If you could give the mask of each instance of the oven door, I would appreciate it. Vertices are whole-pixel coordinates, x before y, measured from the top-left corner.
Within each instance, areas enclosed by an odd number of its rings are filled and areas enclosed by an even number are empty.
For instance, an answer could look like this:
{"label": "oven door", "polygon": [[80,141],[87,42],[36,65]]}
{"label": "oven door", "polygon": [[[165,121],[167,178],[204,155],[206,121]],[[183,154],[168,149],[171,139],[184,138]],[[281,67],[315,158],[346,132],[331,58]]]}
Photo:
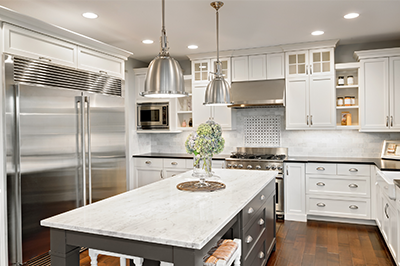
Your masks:
{"label": "oven door", "polygon": [[166,104],[138,104],[137,106],[138,122],[138,128],[142,129],[159,128],[168,128],[168,113],[167,108],[168,110],[168,105]]}
{"label": "oven door", "polygon": [[283,176],[282,174],[278,174],[275,180],[276,182],[276,214],[278,218],[283,218],[284,212],[284,183]]}

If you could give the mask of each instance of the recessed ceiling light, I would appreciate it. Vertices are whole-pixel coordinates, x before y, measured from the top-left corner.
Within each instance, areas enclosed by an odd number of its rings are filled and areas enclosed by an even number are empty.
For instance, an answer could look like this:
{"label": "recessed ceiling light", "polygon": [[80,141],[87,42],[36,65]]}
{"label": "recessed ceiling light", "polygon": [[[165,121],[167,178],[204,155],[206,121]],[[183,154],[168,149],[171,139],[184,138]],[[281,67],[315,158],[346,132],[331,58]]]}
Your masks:
{"label": "recessed ceiling light", "polygon": [[323,35],[324,33],[324,31],[316,31],[312,32],[312,35],[316,36],[319,35]]}
{"label": "recessed ceiling light", "polygon": [[85,12],[87,13],[83,13],[82,16],[86,18],[93,19],[97,18],[98,16],[97,14],[90,12]]}
{"label": "recessed ceiling light", "polygon": [[343,17],[346,19],[351,19],[356,18],[360,15],[357,13],[351,13],[347,14]]}
{"label": "recessed ceiling light", "polygon": [[146,39],[148,40],[143,40],[142,43],[147,44],[151,44],[155,42],[152,40]]}
{"label": "recessed ceiling light", "polygon": [[191,49],[196,49],[199,47],[196,45],[189,45],[188,48]]}

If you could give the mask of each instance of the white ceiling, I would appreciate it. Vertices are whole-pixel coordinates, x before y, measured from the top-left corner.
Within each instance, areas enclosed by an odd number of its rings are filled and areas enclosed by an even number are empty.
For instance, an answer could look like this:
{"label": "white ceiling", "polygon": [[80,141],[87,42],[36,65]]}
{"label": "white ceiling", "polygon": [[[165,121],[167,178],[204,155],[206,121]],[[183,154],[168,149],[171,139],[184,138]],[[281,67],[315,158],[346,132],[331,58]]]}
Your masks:
{"label": "white ceiling", "polygon": [[[400,39],[400,0],[316,0],[312,1],[296,0],[223,0],[225,4],[220,10],[220,50],[226,50],[333,39],[340,39],[340,44],[346,44]],[[129,51],[134,53],[133,58],[148,62],[158,54],[161,25],[161,0],[0,0],[0,5],[18,12],[73,31]],[[166,0],[166,26],[171,56],[179,60],[187,59],[186,54],[216,51],[215,11],[210,5],[211,0]],[[81,14],[88,11],[96,12],[99,16],[96,20],[84,19]],[[359,12],[361,17],[353,20],[347,20],[342,17],[349,12]],[[321,36],[311,36],[313,30],[322,30],[326,33]],[[146,45],[141,42],[144,38],[156,41],[150,45]],[[190,50],[186,47],[191,44],[197,44],[200,49]]]}

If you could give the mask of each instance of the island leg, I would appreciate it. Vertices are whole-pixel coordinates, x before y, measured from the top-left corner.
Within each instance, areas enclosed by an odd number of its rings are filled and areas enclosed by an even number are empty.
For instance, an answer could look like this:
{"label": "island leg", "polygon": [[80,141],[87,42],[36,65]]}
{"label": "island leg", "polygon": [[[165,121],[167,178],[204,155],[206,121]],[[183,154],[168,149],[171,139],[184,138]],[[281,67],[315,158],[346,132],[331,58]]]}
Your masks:
{"label": "island leg", "polygon": [[64,230],[54,229],[50,229],[51,247],[50,251],[51,257],[51,265],[62,266],[79,266],[80,261],[79,260],[79,255],[80,247],[72,246],[66,244],[66,235]]}
{"label": "island leg", "polygon": [[201,252],[196,250],[184,248],[174,247],[174,266],[203,266],[203,262],[202,258],[203,256]]}

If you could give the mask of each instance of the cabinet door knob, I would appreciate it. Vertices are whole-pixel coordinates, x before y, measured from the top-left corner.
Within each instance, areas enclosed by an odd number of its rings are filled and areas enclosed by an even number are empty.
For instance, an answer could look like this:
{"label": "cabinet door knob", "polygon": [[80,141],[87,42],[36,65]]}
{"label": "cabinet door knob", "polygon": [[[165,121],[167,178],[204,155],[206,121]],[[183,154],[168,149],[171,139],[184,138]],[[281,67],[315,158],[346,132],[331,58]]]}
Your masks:
{"label": "cabinet door knob", "polygon": [[258,257],[260,258],[258,259],[263,259],[265,256],[264,252],[260,251],[262,252],[260,252]]}
{"label": "cabinet door knob", "polygon": [[145,164],[149,164],[147,165],[151,164],[151,161],[146,161]]}
{"label": "cabinet door knob", "polygon": [[349,187],[352,188],[358,188],[358,185],[353,183],[354,184],[349,184]]}
{"label": "cabinet door knob", "polygon": [[251,207],[249,208],[247,213],[250,214],[254,213],[254,209]]}
{"label": "cabinet door knob", "polygon": [[177,165],[179,163],[175,162],[171,162],[171,165]]}
{"label": "cabinet door knob", "polygon": [[319,207],[324,207],[327,206],[323,203],[317,203],[316,205]]}
{"label": "cabinet door knob", "polygon": [[321,182],[316,183],[317,186],[325,186],[325,183]]}
{"label": "cabinet door knob", "polygon": [[264,225],[265,222],[264,221],[261,217],[258,223],[260,226]]}
{"label": "cabinet door knob", "polygon": [[246,237],[246,243],[248,244],[252,242],[253,240],[253,239],[250,235]]}
{"label": "cabinet door knob", "polygon": [[265,201],[265,195],[261,195],[260,199],[263,201],[264,199]]}
{"label": "cabinet door knob", "polygon": [[325,168],[323,167],[317,167],[316,170],[319,171],[325,171]]}
{"label": "cabinet door knob", "polygon": [[358,169],[356,168],[350,168],[349,171],[352,172],[358,172]]}
{"label": "cabinet door knob", "polygon": [[352,209],[358,209],[358,206],[356,205],[350,205],[349,208]]}

